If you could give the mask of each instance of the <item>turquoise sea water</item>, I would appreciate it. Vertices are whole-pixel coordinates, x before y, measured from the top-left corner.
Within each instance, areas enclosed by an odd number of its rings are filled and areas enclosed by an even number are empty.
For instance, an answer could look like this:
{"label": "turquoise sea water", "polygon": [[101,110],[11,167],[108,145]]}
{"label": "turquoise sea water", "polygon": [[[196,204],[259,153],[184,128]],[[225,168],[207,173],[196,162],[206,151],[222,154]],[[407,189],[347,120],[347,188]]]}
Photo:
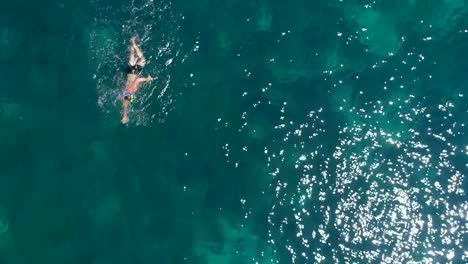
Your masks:
{"label": "turquoise sea water", "polygon": [[[0,0],[0,221],[0,264],[45,263],[139,264],[160,263],[226,264],[265,263],[466,263],[468,259],[467,235],[468,203],[466,194],[468,167],[468,88],[466,80],[468,65],[468,3],[464,0],[319,0],[315,1],[237,0],[218,1],[158,0],[72,0],[12,1]],[[158,78],[142,88],[130,114],[130,125],[120,124],[120,103],[116,99],[124,85],[128,38],[137,33],[149,62],[143,73]]]}

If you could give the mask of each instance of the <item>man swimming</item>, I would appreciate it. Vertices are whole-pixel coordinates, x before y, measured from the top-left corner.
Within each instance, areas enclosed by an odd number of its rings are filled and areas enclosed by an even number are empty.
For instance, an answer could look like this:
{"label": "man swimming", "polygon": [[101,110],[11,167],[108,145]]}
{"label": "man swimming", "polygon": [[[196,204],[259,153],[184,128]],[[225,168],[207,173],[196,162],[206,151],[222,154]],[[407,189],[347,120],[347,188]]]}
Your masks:
{"label": "man swimming", "polygon": [[139,88],[140,84],[154,80],[151,76],[145,78],[140,76],[140,74],[146,64],[146,60],[140,47],[136,43],[136,38],[135,36],[130,39],[131,43],[130,50],[130,57],[127,69],[127,80],[125,89],[121,97],[122,102],[123,106],[123,114],[122,123],[125,124],[129,121],[128,115],[130,102],[131,104],[136,98],[135,94],[136,94]]}

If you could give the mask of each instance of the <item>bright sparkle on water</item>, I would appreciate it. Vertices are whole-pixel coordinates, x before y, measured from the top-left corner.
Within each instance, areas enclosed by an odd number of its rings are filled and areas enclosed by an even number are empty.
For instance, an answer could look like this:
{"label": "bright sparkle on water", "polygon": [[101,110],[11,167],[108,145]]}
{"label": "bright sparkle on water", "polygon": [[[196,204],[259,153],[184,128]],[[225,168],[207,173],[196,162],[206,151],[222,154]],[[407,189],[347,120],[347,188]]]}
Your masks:
{"label": "bright sparkle on water", "polygon": [[[284,131],[286,143],[292,137],[298,137],[293,142],[300,142],[290,149],[289,157],[300,156],[293,165],[299,178],[295,180],[289,175],[282,175],[279,171],[288,170],[288,165],[274,157],[286,155],[282,149],[280,153],[266,153],[270,166],[275,167],[272,173],[276,178],[276,198],[268,219],[270,226],[270,243],[274,245],[283,237],[287,236],[287,249],[290,253],[292,262],[299,258],[313,259],[317,262],[336,262],[342,260],[365,262],[403,263],[413,260],[430,262],[442,257],[453,259],[456,250],[463,252],[463,235],[466,231],[466,225],[468,204],[464,199],[462,166],[453,162],[463,154],[463,149],[454,144],[463,134],[464,124],[455,118],[452,112],[453,103],[447,102],[433,109],[422,107],[412,97],[402,102],[392,102],[386,105],[381,102],[368,103],[366,108],[345,110],[348,120],[338,131],[339,138],[333,152],[317,142],[327,133],[320,111],[311,112],[308,122],[299,126],[276,126]],[[291,232],[291,222],[295,225],[296,236],[287,235]],[[333,259],[325,259],[325,252],[329,252]],[[290,184],[294,185],[295,192],[291,192]]]}
{"label": "bright sparkle on water", "polygon": [[[411,261],[430,263],[443,259],[467,258],[462,238],[467,230],[468,208],[463,182],[466,165],[459,162],[468,154],[468,146],[458,146],[466,129],[455,104],[449,101],[429,107],[423,98],[420,102],[412,94],[405,98],[386,102],[378,101],[365,103],[361,108],[347,106],[345,101],[339,108],[346,121],[341,124],[327,124],[326,109],[311,111],[302,123],[287,121],[288,105],[285,101],[279,110],[281,116],[273,128],[282,135],[281,140],[266,145],[263,152],[272,179],[273,201],[267,221],[269,242],[276,253],[283,250],[290,253],[292,263],[337,263],[344,260],[350,263],[407,263]],[[244,112],[241,118],[246,122],[239,131],[248,130],[249,112]],[[336,144],[329,145],[331,133],[336,134]],[[224,148],[228,157],[228,142]]]}

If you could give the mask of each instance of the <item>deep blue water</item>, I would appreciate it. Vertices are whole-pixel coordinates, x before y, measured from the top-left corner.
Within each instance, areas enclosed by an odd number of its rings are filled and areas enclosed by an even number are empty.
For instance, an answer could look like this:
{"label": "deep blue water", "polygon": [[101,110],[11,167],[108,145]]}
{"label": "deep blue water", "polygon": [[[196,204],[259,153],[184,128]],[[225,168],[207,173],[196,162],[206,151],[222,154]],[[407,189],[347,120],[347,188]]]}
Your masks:
{"label": "deep blue water", "polygon": [[[288,263],[467,263],[468,256],[466,242],[468,211],[467,192],[468,154],[467,126],[468,110],[466,71],[468,67],[468,8],[466,0],[428,0],[364,1],[354,0],[282,1],[136,0],[132,1],[90,0],[0,1],[0,156],[0,263],[90,263],[94,264],[121,263],[191,263],[195,264]],[[152,83],[143,85],[131,110],[129,125],[121,125],[119,94],[125,84],[129,37],[137,33],[148,62],[142,74],[157,78]]]}

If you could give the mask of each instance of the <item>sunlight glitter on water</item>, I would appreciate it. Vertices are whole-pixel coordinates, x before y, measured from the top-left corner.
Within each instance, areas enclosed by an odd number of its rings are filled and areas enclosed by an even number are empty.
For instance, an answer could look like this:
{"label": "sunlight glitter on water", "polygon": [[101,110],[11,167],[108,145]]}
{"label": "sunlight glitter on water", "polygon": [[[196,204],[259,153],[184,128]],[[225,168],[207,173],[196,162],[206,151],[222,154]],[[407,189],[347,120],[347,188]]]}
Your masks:
{"label": "sunlight glitter on water", "polygon": [[[405,263],[409,261],[431,262],[441,257],[451,260],[463,250],[463,235],[466,231],[466,214],[468,203],[464,201],[463,176],[464,165],[456,161],[466,153],[466,146],[458,146],[456,142],[463,136],[465,124],[460,121],[460,113],[453,102],[443,102],[435,106],[425,106],[424,98],[420,101],[411,95],[406,98],[386,103],[379,101],[366,103],[360,108],[341,106],[346,122],[335,127],[328,125],[324,118],[324,109],[313,111],[299,125],[283,117],[289,112],[285,101],[279,111],[281,115],[274,129],[280,132],[280,141],[266,145],[264,153],[273,180],[274,200],[268,219],[269,228],[268,235],[270,244],[276,247],[283,247],[290,254],[292,264],[298,261],[335,262],[341,260],[360,262]],[[335,146],[327,146],[321,143],[329,141],[327,135],[337,129],[337,138]]]}

